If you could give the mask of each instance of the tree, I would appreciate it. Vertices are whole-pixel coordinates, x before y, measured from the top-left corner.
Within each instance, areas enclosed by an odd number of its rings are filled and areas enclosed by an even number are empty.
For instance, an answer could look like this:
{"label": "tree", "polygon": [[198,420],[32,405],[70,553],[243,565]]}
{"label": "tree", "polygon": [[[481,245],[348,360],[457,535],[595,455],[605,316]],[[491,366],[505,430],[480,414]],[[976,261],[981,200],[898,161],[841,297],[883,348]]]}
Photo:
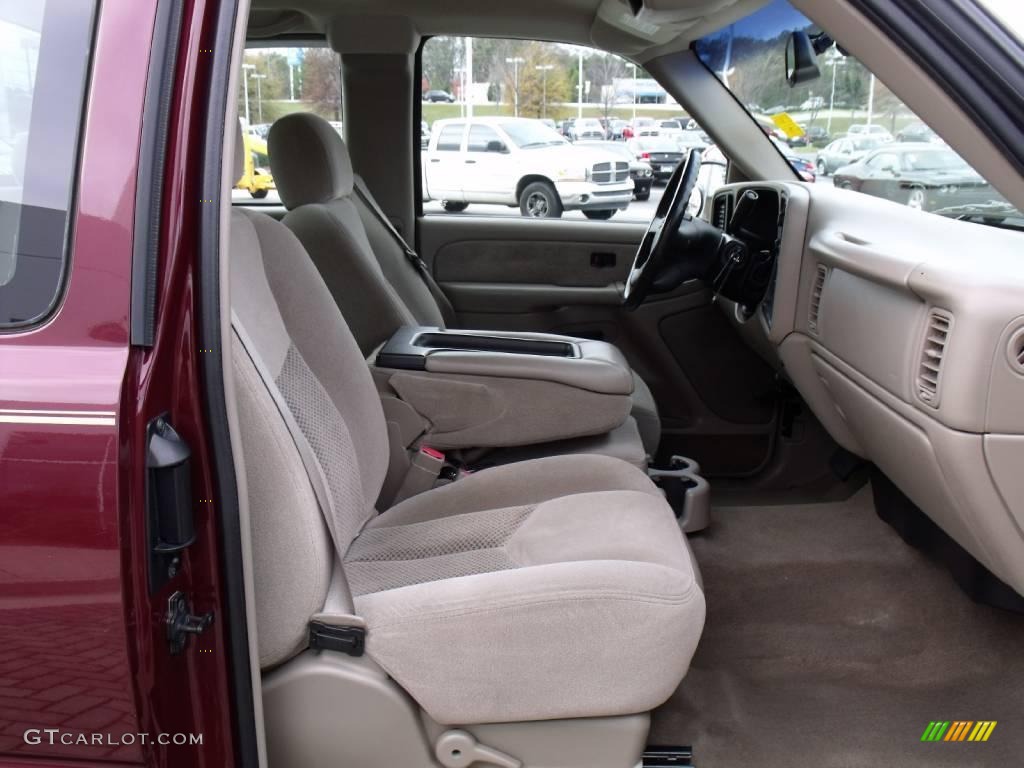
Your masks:
{"label": "tree", "polygon": [[604,117],[609,119],[615,106],[616,96],[614,86],[614,80],[625,76],[627,68],[626,62],[618,55],[595,51],[585,59],[584,70],[591,85],[589,95],[585,93],[585,99],[592,101],[595,90]]}
{"label": "tree", "polygon": [[430,89],[450,91],[457,72],[462,64],[462,50],[463,46],[461,38],[444,36],[431,38],[424,46],[422,57],[422,71]]}
{"label": "tree", "polygon": [[[571,87],[569,73],[572,66],[567,56],[550,44],[531,42],[526,46],[523,57],[524,61],[519,67],[519,115],[538,118],[547,115],[551,110],[546,106],[571,100]],[[550,69],[538,69],[538,67],[550,67]]]}
{"label": "tree", "polygon": [[331,49],[318,47],[305,49],[302,68],[302,97],[304,102],[311,103],[315,112],[328,119],[338,121],[342,120],[341,85],[341,64],[339,55]]}

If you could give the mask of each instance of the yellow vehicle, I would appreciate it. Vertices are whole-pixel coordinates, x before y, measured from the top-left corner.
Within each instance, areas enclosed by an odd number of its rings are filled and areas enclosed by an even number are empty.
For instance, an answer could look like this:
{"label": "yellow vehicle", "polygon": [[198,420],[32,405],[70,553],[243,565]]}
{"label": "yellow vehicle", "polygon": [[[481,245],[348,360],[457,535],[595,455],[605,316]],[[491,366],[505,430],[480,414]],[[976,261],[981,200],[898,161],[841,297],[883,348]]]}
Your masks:
{"label": "yellow vehicle", "polygon": [[269,166],[268,149],[265,141],[247,132],[243,135],[245,152],[245,171],[235,188],[248,190],[254,199],[264,199],[271,190],[276,188]]}

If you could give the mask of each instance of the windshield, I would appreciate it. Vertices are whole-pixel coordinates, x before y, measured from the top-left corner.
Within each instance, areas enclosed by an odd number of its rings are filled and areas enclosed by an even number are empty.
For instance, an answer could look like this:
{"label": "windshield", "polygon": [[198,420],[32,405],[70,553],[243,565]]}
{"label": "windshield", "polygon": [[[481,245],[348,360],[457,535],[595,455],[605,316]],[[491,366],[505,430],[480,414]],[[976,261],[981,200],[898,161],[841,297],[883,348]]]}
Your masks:
{"label": "windshield", "polygon": [[885,142],[881,138],[867,137],[860,137],[852,139],[854,151],[865,151],[874,149],[883,146]]}
{"label": "windshield", "polygon": [[[1021,216],[990,183],[981,177],[859,60],[846,54],[821,30],[785,0],[773,0],[759,10],[694,43],[697,56],[740,101],[768,134],[778,136],[780,151],[791,159],[796,156],[814,167],[813,182],[831,184],[931,212],[1008,227],[1001,215],[1008,211],[1018,223]],[[912,185],[890,174],[876,174],[867,179],[853,178],[842,171],[866,152],[883,148],[903,157],[904,168],[919,172]],[[786,78],[786,50],[793,32],[807,33],[817,52],[817,75],[791,86]],[[938,172],[967,171],[971,183],[952,184]]]}
{"label": "windshield", "polygon": [[903,164],[906,169],[919,171],[932,170],[970,170],[968,164],[954,152],[948,151],[925,150],[916,152],[909,152],[904,155]]}
{"label": "windshield", "polygon": [[512,120],[501,122],[500,126],[518,148],[523,149],[563,144],[568,142],[553,129],[538,120]]}

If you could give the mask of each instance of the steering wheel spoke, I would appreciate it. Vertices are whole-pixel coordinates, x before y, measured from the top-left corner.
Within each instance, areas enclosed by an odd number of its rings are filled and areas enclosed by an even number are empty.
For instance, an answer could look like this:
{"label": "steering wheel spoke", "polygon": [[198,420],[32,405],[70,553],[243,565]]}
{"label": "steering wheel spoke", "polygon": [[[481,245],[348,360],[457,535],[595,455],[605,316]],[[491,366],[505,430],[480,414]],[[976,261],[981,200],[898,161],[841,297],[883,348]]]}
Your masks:
{"label": "steering wheel spoke", "polygon": [[700,150],[695,149],[690,151],[685,162],[679,165],[669,180],[662,199],[647,231],[642,239],[624,287],[623,302],[627,308],[634,308],[640,305],[653,288],[655,280],[672,255],[671,250],[676,239],[674,235],[686,219],[689,201],[696,185],[701,165]]}

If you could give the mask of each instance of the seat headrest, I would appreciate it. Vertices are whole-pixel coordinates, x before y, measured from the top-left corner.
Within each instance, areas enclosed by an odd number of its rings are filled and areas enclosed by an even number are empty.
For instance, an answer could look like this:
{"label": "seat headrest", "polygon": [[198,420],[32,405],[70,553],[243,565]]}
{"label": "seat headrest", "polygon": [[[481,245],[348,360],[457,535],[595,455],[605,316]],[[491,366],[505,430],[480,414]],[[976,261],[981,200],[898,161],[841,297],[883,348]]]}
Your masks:
{"label": "seat headrest", "polygon": [[291,209],[307,204],[324,202],[351,194],[353,187],[353,169],[346,145],[330,123],[316,115],[308,113],[293,113],[276,120],[269,131],[268,144],[271,168],[277,190],[286,208]]}
{"label": "seat headrest", "polygon": [[233,158],[233,179],[236,184],[240,181],[245,172],[244,151],[244,138],[240,119],[236,123],[235,140]]}

